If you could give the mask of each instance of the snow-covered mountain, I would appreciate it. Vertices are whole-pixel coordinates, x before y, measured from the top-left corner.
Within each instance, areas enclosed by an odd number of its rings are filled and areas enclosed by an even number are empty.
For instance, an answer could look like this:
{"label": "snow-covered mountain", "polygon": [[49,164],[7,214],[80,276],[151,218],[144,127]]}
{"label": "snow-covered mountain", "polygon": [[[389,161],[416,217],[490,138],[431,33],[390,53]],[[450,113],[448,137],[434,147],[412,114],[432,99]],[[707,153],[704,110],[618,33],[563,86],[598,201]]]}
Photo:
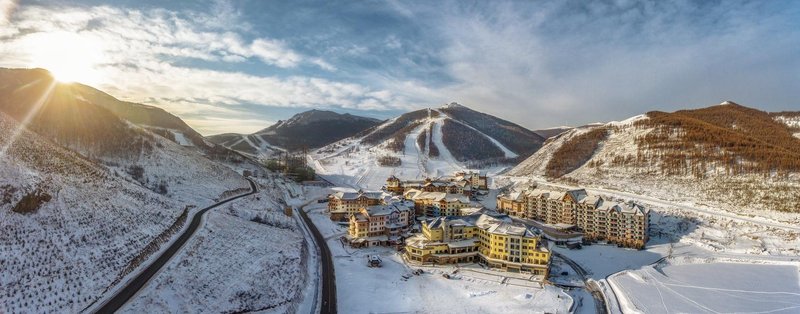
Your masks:
{"label": "snow-covered mountain", "polygon": [[[250,185],[237,171],[263,168],[239,154],[204,140],[180,119],[157,108],[119,101],[88,86],[57,83],[45,70],[22,70],[0,69],[0,231],[0,312],[79,312],[108,294],[111,289],[155,253],[186,225],[191,212],[225,198],[248,191]],[[237,231],[241,225],[256,224],[249,215],[257,215],[264,226],[258,232],[274,232],[273,220],[263,217],[282,217],[283,189],[270,178],[257,178],[263,189],[246,204],[227,213],[226,224]],[[265,238],[275,239],[272,247],[283,247],[278,239],[292,237],[296,248],[285,256],[272,254],[266,264],[297,260],[299,231],[290,228]],[[226,240],[208,231],[202,238],[213,244]],[[299,290],[306,282],[293,279]],[[178,132],[185,137],[177,140]]]}
{"label": "snow-covered mountain", "polygon": [[549,138],[556,136],[560,134],[569,130],[573,129],[573,127],[567,126],[560,126],[558,127],[549,128],[545,129],[535,130],[533,131],[546,139]]}
{"label": "snow-covered mountain", "polygon": [[[118,175],[152,190],[190,204],[198,205],[208,203],[227,190],[248,187],[248,182],[230,168],[206,157],[229,161],[244,167],[257,167],[239,154],[212,143],[203,143],[202,136],[196,146],[181,145],[172,138],[160,136],[150,131],[157,127],[163,130],[179,130],[191,144],[197,133],[176,117],[148,106],[118,101],[112,97],[83,85],[58,83],[44,70],[2,69],[0,73],[0,110],[25,125],[27,129],[106,167]],[[152,112],[147,116],[144,111]]]}
{"label": "snow-covered mountain", "polygon": [[478,169],[488,172],[498,172],[535,152],[545,142],[543,137],[523,127],[496,117],[475,111],[456,103],[452,103],[438,108],[413,111],[394,118],[354,136],[319,149],[310,156],[318,173],[333,181],[356,187],[380,188],[388,176],[393,175],[408,179],[445,175],[459,170]]}
{"label": "snow-covered mountain", "polygon": [[231,133],[209,136],[208,140],[245,154],[254,156],[269,155],[277,151],[291,151],[303,149],[315,149],[354,135],[382,122],[376,119],[347,114],[341,114],[334,112],[314,109],[297,114],[285,121],[281,120],[269,127],[252,134],[239,134]]}
{"label": "snow-covered mountain", "polygon": [[184,205],[147,189],[85,158],[23,128],[12,118],[0,111],[0,147],[3,151],[0,161],[0,254],[0,282],[3,292],[0,296],[0,312],[79,312],[98,298],[111,283],[128,273],[139,255],[150,250],[175,232],[169,228],[180,218]]}
{"label": "snow-covered mountain", "polygon": [[701,109],[683,110],[671,113],[651,112],[622,121],[576,128],[547,140],[541,149],[509,172],[510,176],[536,177],[578,185],[613,189],[670,200],[700,204],[715,204],[731,210],[751,213],[756,210],[798,211],[800,207],[800,139],[792,136],[791,120],[781,118],[790,114],[776,115],[749,108],[730,102],[726,102],[719,105]]}

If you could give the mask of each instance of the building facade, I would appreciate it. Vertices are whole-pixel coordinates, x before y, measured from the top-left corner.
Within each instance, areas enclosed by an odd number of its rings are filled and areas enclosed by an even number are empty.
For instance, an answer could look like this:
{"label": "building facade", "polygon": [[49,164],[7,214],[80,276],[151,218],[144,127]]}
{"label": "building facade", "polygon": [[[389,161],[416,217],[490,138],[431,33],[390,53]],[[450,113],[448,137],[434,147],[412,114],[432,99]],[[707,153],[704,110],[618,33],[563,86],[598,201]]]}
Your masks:
{"label": "building facade", "polygon": [[522,218],[531,219],[554,225],[572,225],[582,230],[586,240],[603,240],[623,246],[633,248],[642,249],[649,239],[648,235],[649,227],[649,210],[638,204],[631,202],[622,202],[607,200],[600,196],[587,193],[585,189],[580,189],[563,192],[535,188],[519,192],[507,193],[497,197],[497,207],[499,212]]}
{"label": "building facade", "polygon": [[401,245],[404,239],[408,234],[413,223],[413,212],[410,204],[403,202],[399,202],[388,205],[380,205],[365,207],[361,208],[358,213],[350,215],[348,234],[351,245],[356,246],[373,246],[382,245],[386,246],[397,245]]}
{"label": "building facade", "polygon": [[512,223],[507,216],[482,211],[468,216],[459,216],[439,217],[423,223],[421,233],[406,240],[405,256],[409,261],[424,264],[444,264],[478,262],[493,268],[507,271],[528,273],[546,278],[549,273],[550,251],[542,241],[541,237],[523,224]]}
{"label": "building facade", "polygon": [[414,203],[415,215],[420,216],[436,217],[443,216],[454,216],[459,215],[459,210],[463,208],[470,207],[471,203],[469,197],[461,194],[453,194],[442,192],[429,192],[417,190],[410,190],[404,193],[404,199],[410,200]]}
{"label": "building facade", "polygon": [[357,192],[339,192],[329,195],[328,208],[331,220],[339,221],[347,219],[351,215],[359,212],[361,208],[383,204],[384,202],[384,194],[381,192],[365,192],[361,190]]}
{"label": "building facade", "polygon": [[488,180],[486,176],[482,176],[476,172],[457,172],[452,176],[445,176],[437,178],[426,178],[423,180],[401,180],[395,176],[391,176],[387,179],[385,189],[387,192],[395,194],[402,194],[411,190],[418,190],[428,192],[439,192],[453,194],[460,194],[468,196],[472,196],[477,190],[488,190]]}

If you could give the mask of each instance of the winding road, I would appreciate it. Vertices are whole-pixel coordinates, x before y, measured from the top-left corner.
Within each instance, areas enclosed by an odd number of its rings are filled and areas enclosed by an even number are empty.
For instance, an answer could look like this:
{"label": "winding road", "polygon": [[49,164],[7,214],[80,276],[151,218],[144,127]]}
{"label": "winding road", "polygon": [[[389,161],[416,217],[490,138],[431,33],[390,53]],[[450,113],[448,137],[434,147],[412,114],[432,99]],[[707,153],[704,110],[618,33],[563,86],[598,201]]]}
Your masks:
{"label": "winding road", "polygon": [[324,314],[333,314],[337,313],[337,299],[335,275],[331,251],[330,250],[324,237],[308,216],[303,207],[301,207],[298,211],[303,221],[311,232],[320,250],[322,266],[322,304],[320,312]]}
{"label": "winding road", "polygon": [[245,194],[239,195],[214,204],[195,213],[188,227],[167,249],[163,251],[159,257],[143,270],[134,278],[128,282],[126,286],[118,290],[115,295],[105,301],[94,313],[113,313],[117,311],[135,295],[140,290],[144,287],[151,278],[155,276],[158,272],[183,246],[194,234],[201,224],[203,216],[210,210],[222,205],[246,196],[252,195],[258,192],[257,186],[252,180],[248,178],[249,183],[251,187],[251,191]]}
{"label": "winding road", "polygon": [[584,285],[587,290],[591,293],[595,301],[595,313],[607,313],[606,302],[604,296],[600,290],[594,285],[588,281],[588,275],[586,271],[577,263],[573,261],[565,256],[557,252],[552,251],[552,255],[561,259],[571,266],[576,273],[581,276],[584,281]]}

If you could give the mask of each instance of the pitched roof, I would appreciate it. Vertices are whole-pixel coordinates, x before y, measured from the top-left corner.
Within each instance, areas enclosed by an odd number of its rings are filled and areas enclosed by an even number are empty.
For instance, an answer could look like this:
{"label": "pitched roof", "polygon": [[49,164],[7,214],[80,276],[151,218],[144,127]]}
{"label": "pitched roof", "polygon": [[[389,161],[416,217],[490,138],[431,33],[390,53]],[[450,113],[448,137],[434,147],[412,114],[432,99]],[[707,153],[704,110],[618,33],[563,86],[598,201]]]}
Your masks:
{"label": "pitched roof", "polygon": [[369,192],[365,192],[361,191],[357,192],[340,192],[342,191],[331,194],[334,197],[343,200],[353,200],[357,199],[362,196],[371,199],[382,199],[384,193],[379,191]]}
{"label": "pitched roof", "polygon": [[576,203],[579,203],[583,201],[588,195],[587,191],[584,189],[577,189],[575,190],[571,190],[566,192],[566,194],[570,196]]}

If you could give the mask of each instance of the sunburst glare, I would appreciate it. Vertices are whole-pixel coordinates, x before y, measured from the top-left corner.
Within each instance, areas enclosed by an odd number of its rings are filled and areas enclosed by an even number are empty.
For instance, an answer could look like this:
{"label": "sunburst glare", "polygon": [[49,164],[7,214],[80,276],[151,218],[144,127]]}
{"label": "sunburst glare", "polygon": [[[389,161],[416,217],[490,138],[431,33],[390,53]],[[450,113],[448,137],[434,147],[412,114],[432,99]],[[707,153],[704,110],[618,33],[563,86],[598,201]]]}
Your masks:
{"label": "sunburst glare", "polygon": [[44,104],[47,102],[57,85],[57,81],[52,80],[39,98],[32,104],[32,108],[27,113],[16,128],[11,136],[6,139],[7,141],[0,146],[0,159],[4,158],[8,150],[13,144],[22,131],[24,130],[32,118],[35,117]]}
{"label": "sunburst glare", "polygon": [[63,82],[78,82],[92,85],[102,83],[104,76],[100,66],[104,58],[100,41],[88,36],[65,32],[55,32],[32,35],[28,39],[27,46],[31,51],[30,66],[44,68],[50,71],[56,80]]}

